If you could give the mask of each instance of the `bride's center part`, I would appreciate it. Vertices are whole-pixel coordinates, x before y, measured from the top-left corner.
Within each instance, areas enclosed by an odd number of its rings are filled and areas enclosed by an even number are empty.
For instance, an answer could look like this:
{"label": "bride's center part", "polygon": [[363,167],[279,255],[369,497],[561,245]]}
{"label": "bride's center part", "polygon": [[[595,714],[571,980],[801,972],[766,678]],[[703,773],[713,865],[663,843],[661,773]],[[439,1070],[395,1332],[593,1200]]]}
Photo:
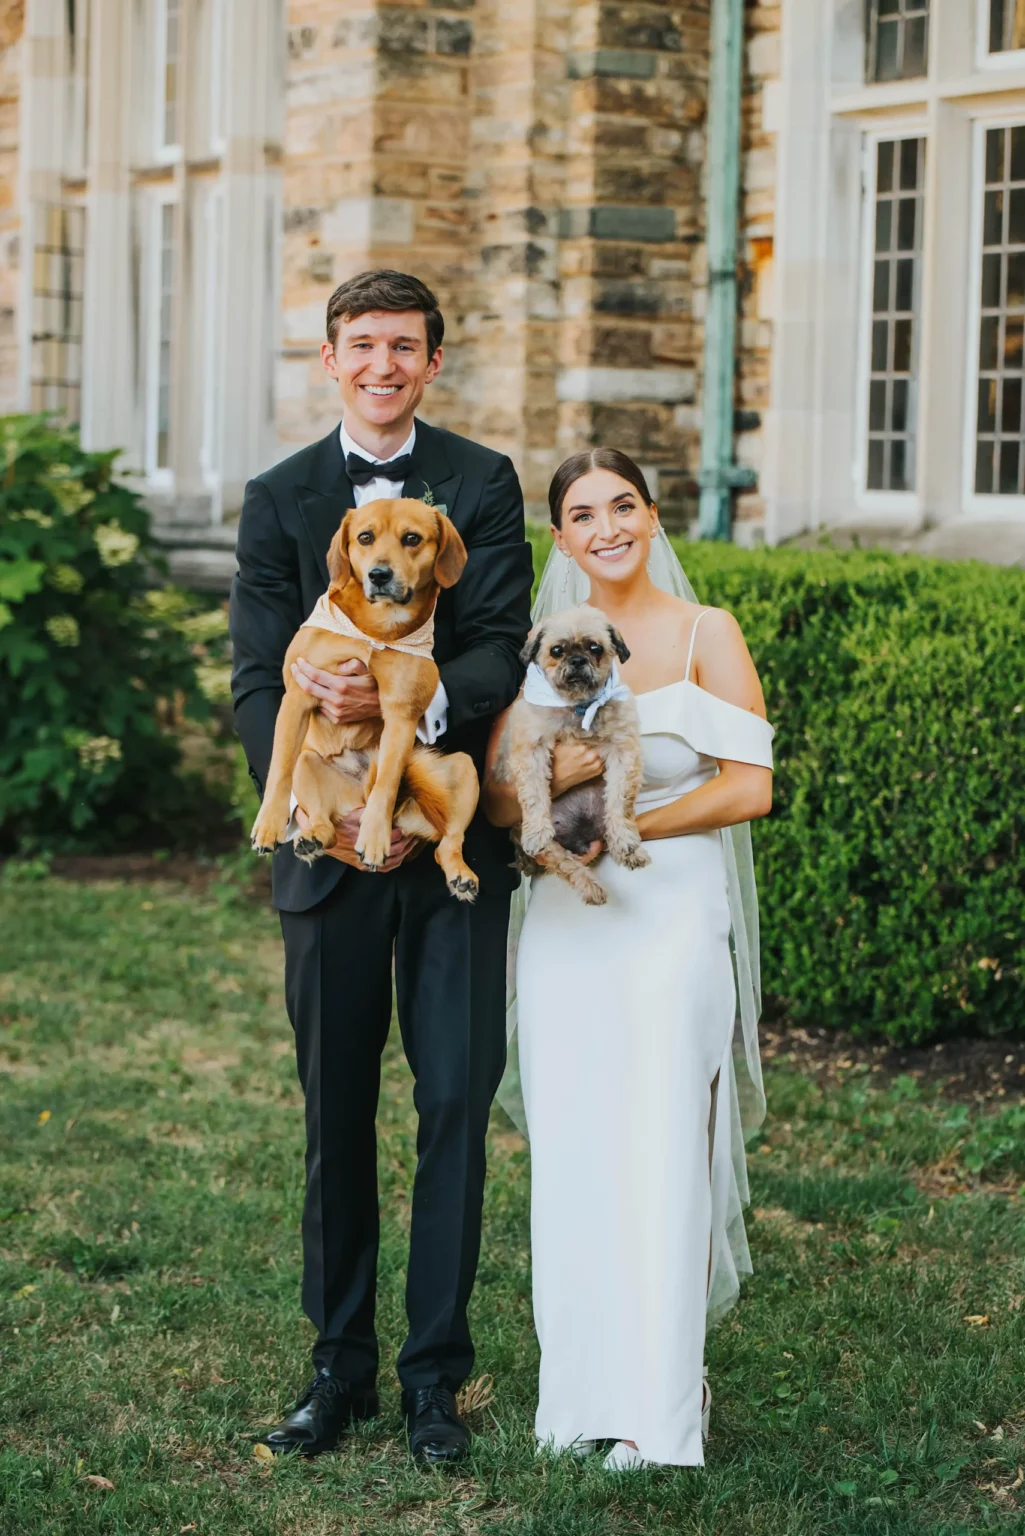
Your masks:
{"label": "bride's center part", "polygon": [[646,568],[652,540],[658,532],[657,509],[629,479],[608,468],[593,468],[578,477],[567,489],[552,533],[561,551],[592,580],[592,600],[606,611],[619,604],[634,603],[651,587]]}

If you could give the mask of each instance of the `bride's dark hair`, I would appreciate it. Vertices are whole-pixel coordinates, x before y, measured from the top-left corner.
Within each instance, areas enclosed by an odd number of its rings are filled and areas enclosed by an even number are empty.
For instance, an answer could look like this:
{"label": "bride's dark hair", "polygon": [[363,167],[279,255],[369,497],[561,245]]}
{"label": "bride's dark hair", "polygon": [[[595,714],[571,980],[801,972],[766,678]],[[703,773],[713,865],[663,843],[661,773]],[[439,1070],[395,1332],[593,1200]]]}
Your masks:
{"label": "bride's dark hair", "polygon": [[627,481],[638,491],[646,506],[652,506],[652,498],[643,473],[633,460],[619,450],[607,448],[594,448],[571,456],[560,465],[552,479],[549,490],[549,501],[551,520],[555,527],[561,527],[563,502],[574,481],[594,470],[601,469],[612,472]]}

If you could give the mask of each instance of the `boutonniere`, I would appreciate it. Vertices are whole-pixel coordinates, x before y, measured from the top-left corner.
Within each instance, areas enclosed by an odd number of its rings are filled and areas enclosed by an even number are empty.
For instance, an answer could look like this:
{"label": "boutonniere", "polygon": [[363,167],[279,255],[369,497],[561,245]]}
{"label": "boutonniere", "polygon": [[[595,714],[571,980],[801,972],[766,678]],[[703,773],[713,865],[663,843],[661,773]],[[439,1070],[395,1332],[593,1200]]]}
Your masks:
{"label": "boutonniere", "polygon": [[445,503],[436,503],[433,492],[430,487],[426,487],[423,495],[421,499],[427,505],[443,515],[448,515],[448,509]]}

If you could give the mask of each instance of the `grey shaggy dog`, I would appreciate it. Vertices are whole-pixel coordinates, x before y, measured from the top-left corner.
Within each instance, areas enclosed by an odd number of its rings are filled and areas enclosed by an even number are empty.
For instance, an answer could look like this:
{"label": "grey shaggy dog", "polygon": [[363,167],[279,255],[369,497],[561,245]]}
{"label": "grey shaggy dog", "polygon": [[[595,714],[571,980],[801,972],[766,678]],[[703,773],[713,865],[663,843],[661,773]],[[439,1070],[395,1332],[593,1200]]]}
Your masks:
{"label": "grey shaggy dog", "polygon": [[[522,813],[522,825],[515,835],[518,868],[531,875],[548,870],[566,880],[588,904],[601,905],[607,901],[607,891],[581,858],[595,840],[602,840],[613,861],[632,870],[649,864],[633,814],[642,775],[640,732],[634,699],[612,699],[599,708],[588,731],[584,730],[580,709],[596,697],[610,677],[616,658],[625,663],[630,654],[620,634],[597,608],[585,604],[547,618],[532,631],[520,658],[526,666],[536,662],[565,707],[536,706],[521,696],[512,707],[496,762],[496,776],[514,786]],[[580,741],[602,754],[604,776],[570,789],[553,803],[551,793],[552,754],[557,743]]]}

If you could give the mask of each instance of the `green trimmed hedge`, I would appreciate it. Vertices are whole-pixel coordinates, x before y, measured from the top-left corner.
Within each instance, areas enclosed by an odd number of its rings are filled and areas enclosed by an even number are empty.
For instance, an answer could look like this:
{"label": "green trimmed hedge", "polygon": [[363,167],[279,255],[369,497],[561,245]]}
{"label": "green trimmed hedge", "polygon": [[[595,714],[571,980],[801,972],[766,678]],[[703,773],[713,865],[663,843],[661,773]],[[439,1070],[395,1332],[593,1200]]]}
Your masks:
{"label": "green trimmed hedge", "polygon": [[[969,562],[946,562],[874,552],[742,551],[718,544],[676,544],[700,601],[730,609],[740,621],[764,683],[768,713],[776,729],[775,809],[753,832],[762,918],[762,968],[765,993],[793,1019],[909,1043],[969,1030],[992,1035],[1025,1031],[1025,572]],[[534,535],[538,565],[547,551],[547,534]]]}

